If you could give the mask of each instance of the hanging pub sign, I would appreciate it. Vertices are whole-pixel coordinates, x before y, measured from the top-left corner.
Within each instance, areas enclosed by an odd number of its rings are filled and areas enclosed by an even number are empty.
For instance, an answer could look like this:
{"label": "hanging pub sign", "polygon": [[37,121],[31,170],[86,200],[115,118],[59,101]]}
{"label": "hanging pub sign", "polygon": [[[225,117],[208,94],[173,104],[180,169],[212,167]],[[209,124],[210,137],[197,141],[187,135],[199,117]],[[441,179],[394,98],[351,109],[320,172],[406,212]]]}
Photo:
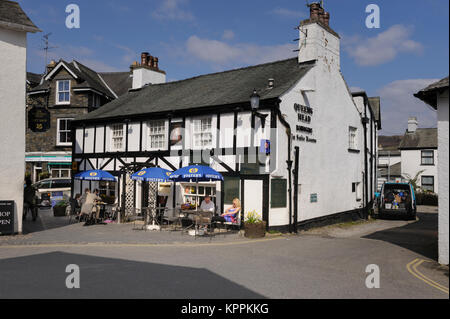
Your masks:
{"label": "hanging pub sign", "polygon": [[50,113],[46,108],[42,107],[34,107],[28,111],[28,127],[31,131],[36,132],[45,132],[49,130],[50,128]]}
{"label": "hanging pub sign", "polygon": [[14,232],[14,201],[0,201],[0,235],[13,234]]}

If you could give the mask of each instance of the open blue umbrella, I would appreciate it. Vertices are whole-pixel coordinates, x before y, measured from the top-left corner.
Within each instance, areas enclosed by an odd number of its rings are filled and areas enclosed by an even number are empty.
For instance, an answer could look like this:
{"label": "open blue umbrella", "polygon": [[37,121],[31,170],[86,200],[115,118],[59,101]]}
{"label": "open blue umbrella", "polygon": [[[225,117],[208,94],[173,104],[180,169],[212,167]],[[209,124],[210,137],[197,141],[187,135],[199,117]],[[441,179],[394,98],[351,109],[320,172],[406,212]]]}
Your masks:
{"label": "open blue umbrella", "polygon": [[172,181],[168,178],[172,173],[171,171],[161,168],[157,167],[153,167],[151,168],[147,168],[137,172],[131,175],[131,179],[134,180],[150,182],[167,182]]}
{"label": "open blue umbrella", "polygon": [[198,182],[199,181],[222,181],[223,177],[220,173],[208,166],[193,165],[191,166],[184,167],[174,172],[170,175],[170,179],[176,182],[194,181]]}
{"label": "open blue umbrella", "polygon": [[113,175],[108,172],[101,170],[89,170],[77,174],[73,177],[78,180],[99,181],[116,181],[116,179]]}
{"label": "open blue umbrella", "polygon": [[[198,193],[198,181],[223,181],[223,177],[220,173],[208,166],[193,165],[191,166],[184,167],[172,173],[169,178],[175,182],[184,182],[195,181],[196,183],[197,195]],[[196,211],[198,208],[198,204],[196,199]]]}

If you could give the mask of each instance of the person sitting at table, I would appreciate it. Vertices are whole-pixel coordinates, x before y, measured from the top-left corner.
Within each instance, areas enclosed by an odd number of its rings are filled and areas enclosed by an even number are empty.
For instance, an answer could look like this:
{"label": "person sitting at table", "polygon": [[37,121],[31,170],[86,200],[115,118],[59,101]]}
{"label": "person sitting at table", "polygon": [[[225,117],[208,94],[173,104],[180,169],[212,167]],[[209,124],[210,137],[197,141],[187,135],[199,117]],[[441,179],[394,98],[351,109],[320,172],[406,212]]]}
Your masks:
{"label": "person sitting at table", "polygon": [[212,222],[223,222],[221,223],[229,222],[234,223],[236,222],[236,218],[240,212],[241,210],[241,204],[239,199],[235,198],[234,200],[233,198],[233,202],[232,206],[227,209],[226,209],[225,213],[220,216],[216,216],[212,218]]}
{"label": "person sitting at table", "polygon": [[214,202],[211,201],[211,197],[208,195],[206,195],[200,206],[200,210],[204,211],[215,212],[215,206]]}

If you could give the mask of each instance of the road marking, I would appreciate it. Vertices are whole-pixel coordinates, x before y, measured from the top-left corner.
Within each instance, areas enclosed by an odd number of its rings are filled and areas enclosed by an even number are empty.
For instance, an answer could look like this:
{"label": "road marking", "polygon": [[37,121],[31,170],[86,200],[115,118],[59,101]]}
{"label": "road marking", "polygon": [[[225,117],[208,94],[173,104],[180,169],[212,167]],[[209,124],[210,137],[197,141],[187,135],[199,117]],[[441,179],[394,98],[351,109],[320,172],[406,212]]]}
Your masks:
{"label": "road marking", "polygon": [[0,245],[0,249],[3,248],[61,248],[68,247],[66,248],[89,247],[114,247],[118,248],[123,247],[133,247],[137,248],[144,247],[199,247],[218,246],[222,246],[239,245],[256,243],[272,241],[286,238],[283,236],[276,236],[278,237],[255,240],[251,240],[234,242],[210,243],[187,243],[155,244],[133,244],[95,243],[73,244],[37,244],[9,245]]}
{"label": "road marking", "polygon": [[412,275],[431,286],[447,294],[449,294],[449,288],[446,287],[434,281],[427,277],[417,269],[423,262],[431,262],[423,259],[416,258],[416,259],[407,264],[406,268]]}

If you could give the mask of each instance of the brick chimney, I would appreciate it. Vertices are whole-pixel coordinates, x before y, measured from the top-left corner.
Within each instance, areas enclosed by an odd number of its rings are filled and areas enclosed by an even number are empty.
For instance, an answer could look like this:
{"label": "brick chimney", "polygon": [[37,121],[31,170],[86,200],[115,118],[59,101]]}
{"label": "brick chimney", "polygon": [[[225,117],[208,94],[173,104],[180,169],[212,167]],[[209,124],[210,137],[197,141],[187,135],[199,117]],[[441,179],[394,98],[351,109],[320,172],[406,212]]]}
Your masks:
{"label": "brick chimney", "polygon": [[46,68],[47,72],[46,73],[48,74],[54,69],[57,64],[54,60],[51,60],[49,64],[48,64]]}
{"label": "brick chimney", "polygon": [[408,120],[408,128],[407,132],[410,133],[415,133],[418,127],[418,122],[416,117],[410,117]]}
{"label": "brick chimney", "polygon": [[149,84],[158,84],[166,82],[166,73],[159,69],[159,59],[156,57],[154,57],[147,52],[141,52],[141,59],[140,63],[134,62],[130,67],[133,73],[133,84],[132,88],[137,89],[141,88]]}
{"label": "brick chimney", "polygon": [[314,2],[308,5],[310,9],[310,17],[300,22],[299,31],[299,55],[298,57],[299,63],[315,60],[321,62],[324,67],[330,71],[333,70],[340,70],[340,37],[330,26],[330,13],[325,11],[320,2]]}

